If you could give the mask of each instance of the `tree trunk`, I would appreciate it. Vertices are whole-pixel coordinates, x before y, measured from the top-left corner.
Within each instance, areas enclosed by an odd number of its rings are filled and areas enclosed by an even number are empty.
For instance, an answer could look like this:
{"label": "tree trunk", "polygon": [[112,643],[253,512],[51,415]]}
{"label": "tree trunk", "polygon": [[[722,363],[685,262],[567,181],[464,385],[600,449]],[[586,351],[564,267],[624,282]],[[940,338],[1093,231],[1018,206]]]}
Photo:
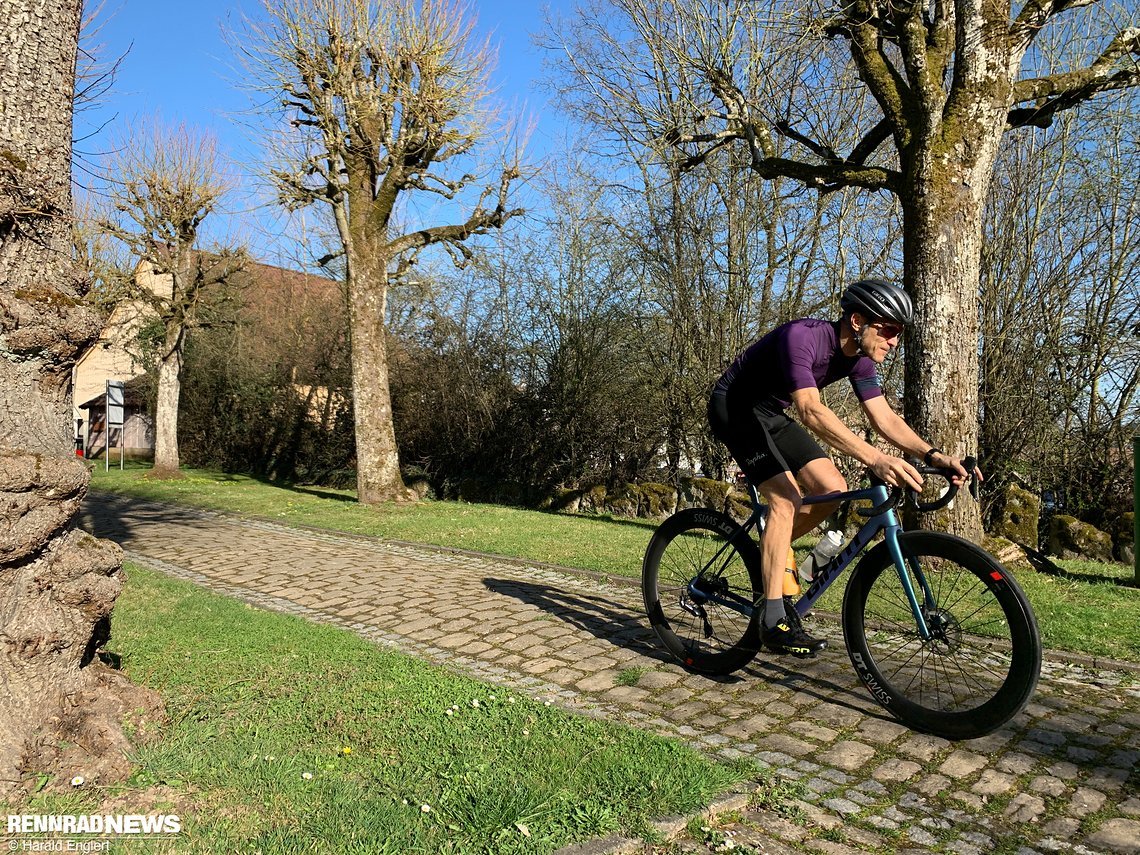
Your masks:
{"label": "tree trunk", "polygon": [[155,451],[153,476],[163,478],[179,478],[180,461],[177,430],[183,353],[184,332],[180,329],[175,333],[174,342],[168,341],[158,367],[158,374],[155,421]]}
{"label": "tree trunk", "polygon": [[[348,280],[352,354],[352,372],[357,460],[357,492],[360,503],[375,504],[386,501],[405,501],[415,499],[402,480],[392,414],[385,318],[387,282],[387,265],[379,252],[368,257],[353,253],[350,257]],[[365,242],[357,240],[355,247]]]}
{"label": "tree trunk", "polygon": [[6,0],[0,20],[0,98],[5,118],[0,124],[0,686],[0,798],[13,796],[38,773],[54,775],[53,785],[64,786],[74,774],[99,783],[124,777],[129,767],[123,721],[133,710],[157,710],[157,698],[99,663],[97,652],[109,636],[111,610],[123,583],[119,548],[74,529],[74,519],[87,488],[89,471],[70,455],[71,401],[70,370],[79,351],[98,334],[98,319],[78,300],[70,243],[71,105],[81,7],[79,0]]}
{"label": "tree trunk", "polygon": [[[979,321],[978,304],[982,242],[982,217],[1004,120],[1004,114],[989,135],[973,141],[974,160],[964,164],[933,151],[913,166],[908,191],[902,200],[904,220],[904,280],[915,301],[915,317],[905,358],[905,416],[917,433],[953,456],[976,455],[978,449],[979,389]],[[935,515],[908,515],[908,525],[944,529],[979,542],[982,535],[980,506],[965,497]]]}

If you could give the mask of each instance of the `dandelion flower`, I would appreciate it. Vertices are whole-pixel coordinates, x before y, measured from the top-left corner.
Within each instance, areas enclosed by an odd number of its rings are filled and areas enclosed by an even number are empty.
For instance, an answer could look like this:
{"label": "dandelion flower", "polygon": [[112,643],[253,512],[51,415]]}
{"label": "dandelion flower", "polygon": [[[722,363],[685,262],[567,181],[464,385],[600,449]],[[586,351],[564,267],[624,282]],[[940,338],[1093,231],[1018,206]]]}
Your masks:
{"label": "dandelion flower", "polygon": [[471,706],[474,708],[478,708],[480,705],[478,699],[473,699],[471,702]]}
{"label": "dandelion flower", "polygon": [[341,754],[345,756],[349,756],[352,752],[351,748],[346,746],[341,749]]}
{"label": "dandelion flower", "polygon": [[70,780],[70,784],[74,787],[78,787],[83,785],[86,781],[83,775],[76,775]]}
{"label": "dandelion flower", "polygon": [[314,776],[311,772],[306,771],[301,774],[302,779],[307,781],[312,780]]}
{"label": "dandelion flower", "polygon": [[431,806],[427,804],[423,804],[420,808],[421,812],[426,814],[431,812],[432,810]]}

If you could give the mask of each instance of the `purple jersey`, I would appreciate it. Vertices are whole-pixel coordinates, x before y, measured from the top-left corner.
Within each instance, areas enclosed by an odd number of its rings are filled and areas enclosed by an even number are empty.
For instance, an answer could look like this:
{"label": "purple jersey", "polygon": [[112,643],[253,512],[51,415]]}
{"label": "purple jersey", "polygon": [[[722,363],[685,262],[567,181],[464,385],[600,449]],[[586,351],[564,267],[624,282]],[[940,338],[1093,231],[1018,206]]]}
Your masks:
{"label": "purple jersey", "polygon": [[746,395],[756,407],[774,414],[791,406],[791,393],[802,388],[822,388],[845,377],[849,378],[856,395],[861,402],[883,395],[873,360],[865,356],[847,357],[839,347],[839,323],[807,318],[783,324],[750,346],[739,355],[716,384],[716,390]]}

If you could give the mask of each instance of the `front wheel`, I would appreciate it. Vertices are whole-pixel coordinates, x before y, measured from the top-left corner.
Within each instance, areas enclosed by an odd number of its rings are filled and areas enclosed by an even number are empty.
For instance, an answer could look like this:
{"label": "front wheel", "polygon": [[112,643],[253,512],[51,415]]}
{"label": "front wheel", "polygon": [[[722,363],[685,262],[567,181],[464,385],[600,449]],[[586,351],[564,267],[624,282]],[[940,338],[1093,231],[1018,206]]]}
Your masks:
{"label": "front wheel", "polygon": [[726,675],[746,665],[760,649],[759,617],[754,604],[762,600],[764,593],[760,552],[749,534],[728,515],[705,509],[684,509],[663,522],[652,536],[643,562],[642,587],[645,606],[652,627],[665,646],[690,670],[709,675]]}
{"label": "front wheel", "polygon": [[[846,590],[843,607],[843,627],[848,650],[857,673],[876,700],[908,726],[949,739],[977,738],[996,730],[1024,708],[1037,685],[1042,652],[1033,609],[1012,576],[993,557],[970,542],[948,534],[919,531],[899,534],[899,544],[932,638],[922,638],[885,542],[868,553],[855,569]],[[933,599],[923,597],[923,578]]]}

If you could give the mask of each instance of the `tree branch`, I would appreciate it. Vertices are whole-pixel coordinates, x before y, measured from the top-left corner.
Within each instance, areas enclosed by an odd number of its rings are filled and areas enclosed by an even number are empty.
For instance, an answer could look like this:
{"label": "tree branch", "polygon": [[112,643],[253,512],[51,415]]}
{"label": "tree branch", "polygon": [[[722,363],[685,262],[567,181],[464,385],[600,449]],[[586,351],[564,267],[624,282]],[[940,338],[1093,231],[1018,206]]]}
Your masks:
{"label": "tree branch", "polygon": [[[500,228],[510,218],[525,213],[524,209],[507,210],[506,203],[510,184],[519,174],[515,168],[505,168],[502,174],[496,207],[490,211],[483,207],[483,202],[492,193],[492,188],[487,188],[482,195],[478,204],[464,223],[426,228],[404,235],[388,243],[389,255],[395,256],[433,244],[448,244],[453,249],[460,247],[467,238],[476,234],[482,234],[493,228]],[[460,251],[467,251],[464,246]]]}
{"label": "tree branch", "polygon": [[831,149],[797,132],[786,122],[777,123],[776,129],[781,134],[802,144],[826,162],[811,163],[764,154],[765,150],[774,151],[773,145],[762,146],[755,143],[756,136],[769,137],[766,129],[753,123],[734,129],[730,128],[716,133],[681,134],[674,130],[665,135],[664,142],[683,151],[685,146],[708,144],[703,150],[688,153],[676,165],[684,173],[702,164],[715,152],[736,140],[748,142],[752,156],[750,167],[760,176],[769,179],[784,177],[800,181],[806,185],[826,192],[849,186],[871,189],[896,189],[900,176],[897,172],[883,168],[865,166],[865,160],[893,133],[890,120],[882,119],[860,142],[845,161]]}
{"label": "tree branch", "polygon": [[884,142],[892,136],[893,129],[890,121],[884,118],[870,130],[856,146],[846,160],[847,165],[862,165],[878,148]]}
{"label": "tree branch", "polygon": [[1033,40],[1050,18],[1072,9],[1093,5],[1099,0],[1028,0],[1010,27],[1009,33],[1016,49],[1023,51]]}
{"label": "tree branch", "polygon": [[852,4],[847,11],[848,24],[839,31],[850,39],[851,54],[862,78],[886,117],[897,131],[907,128],[905,106],[910,97],[909,87],[903,77],[890,61],[882,47],[882,22],[872,4],[863,0]]}
{"label": "tree branch", "polygon": [[1130,28],[1120,33],[1106,48],[1099,58],[1086,68],[1048,76],[1020,81],[1014,85],[1013,104],[1037,101],[1035,107],[1021,107],[1011,110],[1007,121],[1010,127],[1034,126],[1047,127],[1056,113],[1074,106],[1101,92],[1129,88],[1140,84],[1140,63],[1135,58],[1131,64],[1120,68],[1120,60],[1130,55],[1140,58],[1140,28]]}
{"label": "tree branch", "polygon": [[826,162],[839,164],[842,160],[833,149],[828,146],[818,143],[794,130],[790,123],[786,121],[779,121],[774,126],[777,132],[786,137],[800,143]]}

